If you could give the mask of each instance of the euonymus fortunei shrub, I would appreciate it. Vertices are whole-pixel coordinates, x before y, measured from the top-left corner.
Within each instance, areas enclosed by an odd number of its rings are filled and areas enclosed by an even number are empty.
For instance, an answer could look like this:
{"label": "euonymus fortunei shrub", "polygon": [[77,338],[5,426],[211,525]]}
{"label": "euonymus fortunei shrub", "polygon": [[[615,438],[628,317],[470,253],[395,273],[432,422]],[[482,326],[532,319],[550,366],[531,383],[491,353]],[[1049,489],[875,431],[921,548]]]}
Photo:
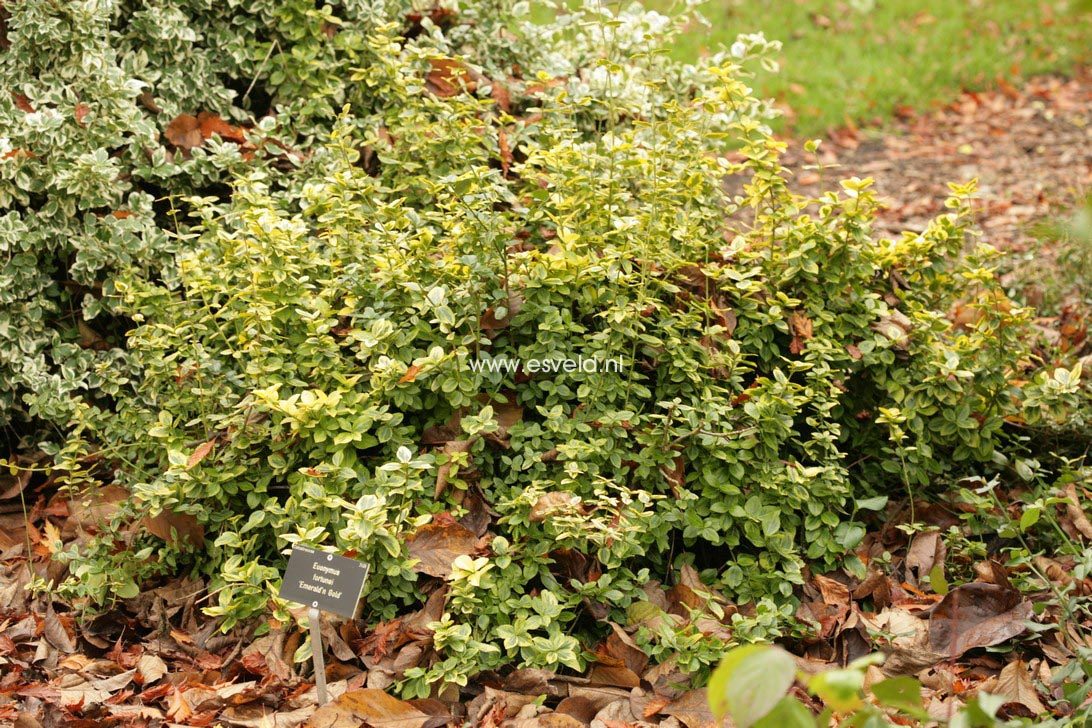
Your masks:
{"label": "euonymus fortunei shrub", "polygon": [[[62,397],[70,435],[56,458],[72,487],[112,486],[130,494],[97,538],[70,548],[68,594],[94,602],[135,594],[141,581],[189,566],[212,576],[213,612],[228,627],[268,610],[287,545],[304,542],[355,554],[375,566],[365,595],[368,620],[390,619],[443,588],[443,618],[433,624],[435,657],[401,676],[411,694],[508,663],[580,669],[604,619],[631,626],[652,657],[675,655],[685,670],[714,664],[725,641],[773,635],[792,613],[791,594],[806,572],[848,562],[864,534],[857,510],[991,460],[1021,395],[1009,382],[1020,363],[1023,312],[1006,304],[990,269],[994,254],[969,232],[971,186],[954,186],[948,212],[919,234],[881,241],[869,232],[876,205],[867,180],[849,179],[815,200],[793,194],[763,119],[767,106],[753,97],[736,60],[768,49],[762,37],[747,37],[702,68],[676,67],[657,52],[673,27],[661,16],[632,10],[615,17],[591,8],[539,28],[504,21],[481,4],[429,16],[400,3],[300,11],[299,26],[278,24],[288,5],[226,17],[277,27],[277,43],[222,39],[237,72],[259,76],[293,113],[247,129],[248,139],[277,129],[283,152],[295,128],[306,151],[286,159],[213,140],[169,161],[170,225],[157,216],[152,195],[132,194],[133,217],[97,215],[119,199],[90,202],[82,224],[128,230],[99,241],[114,256],[87,268],[87,285],[109,269],[108,285],[83,302],[129,323],[125,348],[82,349],[80,397]],[[690,564],[713,594],[756,606],[748,618],[713,597],[702,599],[703,624],[660,614],[648,595]],[[102,186],[129,163],[137,180],[166,153],[149,126],[145,141],[86,142],[126,151],[100,160]],[[228,100],[239,123],[237,97],[167,83],[168,114]],[[134,61],[116,60],[119,108],[137,98]],[[74,299],[44,283],[27,294],[46,312]],[[183,532],[164,541],[138,525],[160,512]],[[980,312],[973,324],[954,328],[946,314],[957,301]],[[47,234],[61,262],[73,240],[59,221]],[[68,197],[60,183],[20,203]],[[122,32],[105,9],[101,38]],[[537,372],[531,362],[578,361]],[[71,346],[54,327],[43,341]],[[231,195],[202,185],[230,180]],[[725,192],[726,177],[742,184],[739,194]],[[134,118],[122,137],[151,123]],[[17,209],[7,224],[29,224]],[[130,240],[140,255],[116,252]]]}
{"label": "euonymus fortunei shrub", "polygon": [[[118,390],[96,370],[129,371],[123,336],[130,323],[115,307],[114,276],[122,269],[172,277],[178,233],[186,228],[184,195],[227,197],[231,178],[266,169],[273,189],[301,184],[298,169],[315,145],[324,143],[341,108],[348,103],[354,127],[372,131],[424,90],[430,73],[442,93],[454,93],[452,57],[462,57],[489,75],[467,80],[486,99],[492,91],[491,77],[510,85],[521,67],[548,72],[584,96],[594,97],[614,80],[594,63],[609,44],[613,52],[631,54],[663,42],[677,31],[682,22],[634,8],[615,16],[592,5],[547,26],[531,25],[528,3],[428,3],[412,0],[350,0],[325,4],[302,0],[234,0],[212,4],[190,0],[124,1],[27,0],[4,8],[0,25],[0,335],[0,425],[7,451],[55,437],[71,418],[76,398],[110,399]],[[703,81],[698,69],[649,57],[626,65],[617,105],[643,115]],[[584,130],[605,123],[601,105],[591,103],[576,113]],[[741,40],[739,56],[765,51],[768,44],[758,36]],[[663,80],[661,88],[646,87],[645,82]],[[507,97],[506,85],[493,95]]]}

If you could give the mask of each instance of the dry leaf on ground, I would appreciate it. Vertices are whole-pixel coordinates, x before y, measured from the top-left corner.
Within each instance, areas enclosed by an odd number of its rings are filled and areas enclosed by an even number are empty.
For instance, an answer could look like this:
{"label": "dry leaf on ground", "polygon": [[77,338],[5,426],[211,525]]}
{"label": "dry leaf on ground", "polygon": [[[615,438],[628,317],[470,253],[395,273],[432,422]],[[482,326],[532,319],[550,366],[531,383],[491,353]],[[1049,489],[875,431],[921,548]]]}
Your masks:
{"label": "dry leaf on ground", "polygon": [[1017,659],[1005,666],[1000,673],[996,684],[991,692],[1006,697],[1009,702],[1016,702],[1026,707],[1035,715],[1039,715],[1045,712],[1045,708],[1040,700],[1027,665],[1024,661]]}
{"label": "dry leaf on ground", "polygon": [[458,556],[471,554],[476,550],[479,540],[473,532],[458,523],[430,523],[423,526],[406,539],[409,555],[420,561],[412,567],[417,571],[432,576],[446,578],[452,574],[452,563]]}
{"label": "dry leaf on ground", "polygon": [[933,608],[929,621],[929,644],[932,649],[954,658],[973,648],[997,645],[1026,631],[1025,621],[1032,616],[1032,605],[1017,592],[993,584],[973,582],[955,588]]}
{"label": "dry leaf on ground", "polygon": [[381,690],[369,689],[349,691],[329,705],[319,708],[306,724],[307,728],[359,728],[362,723],[375,728],[438,728],[446,723],[444,719],[428,715],[409,702],[397,699]]}

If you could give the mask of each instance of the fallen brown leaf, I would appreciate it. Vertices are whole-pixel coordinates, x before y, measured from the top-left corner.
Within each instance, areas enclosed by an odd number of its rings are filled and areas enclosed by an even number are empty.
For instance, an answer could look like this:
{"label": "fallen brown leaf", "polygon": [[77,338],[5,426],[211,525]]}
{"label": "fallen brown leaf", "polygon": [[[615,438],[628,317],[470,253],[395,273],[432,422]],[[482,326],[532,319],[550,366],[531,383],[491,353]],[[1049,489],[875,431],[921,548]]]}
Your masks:
{"label": "fallen brown leaf", "polygon": [[816,575],[813,580],[815,584],[819,589],[824,602],[828,605],[833,606],[848,606],[850,599],[850,591],[848,586],[831,578],[821,575]]}
{"label": "fallen brown leaf", "polygon": [[166,664],[160,657],[150,654],[144,654],[139,658],[136,668],[136,675],[137,681],[142,685],[149,685],[163,678],[168,672],[168,668]]}
{"label": "fallen brown leaf", "polygon": [[241,144],[246,141],[245,134],[242,128],[230,124],[214,113],[208,112],[200,112],[197,117],[200,132],[203,139],[208,140],[214,135],[218,135],[223,139],[235,141]]}
{"label": "fallen brown leaf", "polygon": [[204,138],[201,133],[200,125],[197,118],[189,114],[180,114],[170,122],[164,131],[164,135],[171,144],[178,148],[188,151],[203,144]]}
{"label": "fallen brown leaf", "polygon": [[1031,617],[1033,606],[1018,593],[993,584],[974,582],[954,588],[933,609],[929,619],[929,644],[932,649],[954,658],[973,648],[997,645],[1026,631],[1025,621]]}
{"label": "fallen brown leaf", "polygon": [[506,308],[506,313],[500,317],[497,316],[495,307],[489,307],[486,312],[482,315],[480,322],[481,328],[491,334],[496,330],[508,327],[511,324],[514,317],[521,310],[524,303],[524,298],[515,292],[509,294],[508,300]]}
{"label": "fallen brown leaf", "polygon": [[889,641],[877,641],[877,646],[888,655],[882,666],[884,673],[891,676],[913,674],[932,666],[946,659],[946,655],[931,648],[929,644],[929,629],[928,622],[901,608],[891,607],[872,617],[860,615],[861,620],[871,632],[875,632],[892,635]]}
{"label": "fallen brown leaf", "polygon": [[594,665],[588,672],[588,677],[590,684],[626,688],[634,688],[640,686],[640,677],[627,667],[621,666]]}
{"label": "fallen brown leaf", "polygon": [[813,329],[813,323],[807,316],[799,312],[793,312],[789,318],[789,323],[790,329],[794,336],[804,340],[808,340],[814,338]]}
{"label": "fallen brown leaf", "polygon": [[204,542],[204,528],[193,515],[181,514],[165,510],[153,517],[146,517],[140,522],[145,530],[171,544],[187,543],[195,547],[201,546]]}
{"label": "fallen brown leaf", "polygon": [[637,645],[631,636],[619,625],[611,622],[612,633],[607,638],[605,646],[608,653],[620,661],[633,672],[639,675],[644,671],[648,664],[649,658]]}
{"label": "fallen brown leaf", "polygon": [[229,726],[236,726],[240,728],[295,728],[312,716],[317,711],[315,706],[307,706],[290,710],[276,710],[269,706],[257,702],[239,706],[232,706],[223,711],[218,719]]}
{"label": "fallen brown leaf", "polygon": [[518,720],[514,722],[513,728],[585,728],[586,723],[567,714],[556,712],[541,715],[525,720]]}
{"label": "fallen brown leaf", "polygon": [[530,512],[528,520],[533,523],[539,523],[544,521],[552,515],[557,514],[571,514],[580,512],[582,501],[580,497],[575,494],[561,491],[554,491],[545,494],[538,499]]}
{"label": "fallen brown leaf", "polygon": [[0,475],[0,501],[17,496],[24,490],[31,480],[32,472],[30,468],[18,470],[14,475],[5,472]]}
{"label": "fallen brown leaf", "polygon": [[493,80],[492,85],[491,96],[499,109],[506,113],[511,113],[511,95],[506,85],[498,80]]}
{"label": "fallen brown leaf", "polygon": [[513,161],[513,157],[509,143],[507,131],[503,128],[498,129],[498,146],[503,175],[507,178],[510,167]]}
{"label": "fallen brown leaf", "polygon": [[633,713],[628,699],[619,699],[604,707],[596,715],[592,725],[601,725],[607,728],[615,728],[642,727],[650,724],[636,717]]}
{"label": "fallen brown leaf", "polygon": [[1092,524],[1084,512],[1080,504],[1080,500],[1078,496],[1075,483],[1069,483],[1065,491],[1067,497],[1067,501],[1065,505],[1066,512],[1076,530],[1086,538],[1092,540]]}
{"label": "fallen brown leaf", "polygon": [[458,556],[471,554],[476,550],[479,540],[473,532],[456,522],[442,524],[432,523],[424,525],[406,539],[409,555],[419,561],[412,567],[415,571],[437,577],[446,578],[452,574],[451,564]]}
{"label": "fallen brown leaf", "polygon": [[215,437],[197,446],[194,451],[188,459],[186,466],[187,471],[191,469],[201,462],[206,457],[211,453],[215,445]]}
{"label": "fallen brown leaf", "polygon": [[442,98],[454,97],[464,91],[473,92],[477,87],[476,75],[464,64],[460,61],[448,58],[429,58],[430,70],[426,76],[426,85],[429,91]]}
{"label": "fallen brown leaf", "polygon": [[1016,702],[1026,707],[1035,715],[1042,715],[1046,710],[1039,698],[1027,665],[1023,660],[1017,659],[1004,666],[998,678],[997,684],[991,692],[1006,697],[1009,702]]}
{"label": "fallen brown leaf", "polygon": [[167,717],[174,722],[184,723],[192,716],[193,712],[186,700],[183,699],[182,694],[176,685],[168,700],[167,711]]}
{"label": "fallen brown leaf", "polygon": [[413,382],[422,368],[418,365],[415,364],[408,367],[406,372],[398,381],[398,383],[402,383]]}
{"label": "fallen brown leaf", "polygon": [[397,699],[380,690],[370,689],[362,689],[347,692],[329,705],[319,708],[306,724],[307,728],[358,728],[363,723],[376,728],[432,728],[445,724],[441,718],[439,723],[436,718],[421,711],[408,702]]}
{"label": "fallen brown leaf", "polygon": [[438,499],[445,491],[449,482],[450,472],[454,464],[451,460],[451,456],[456,454],[469,452],[470,448],[476,439],[469,439],[467,440],[452,440],[445,443],[441,451],[448,458],[446,462],[438,466],[437,471],[437,476],[434,497]]}
{"label": "fallen brown leaf", "polygon": [[715,728],[718,724],[710,709],[706,688],[686,692],[659,711],[662,714],[675,717],[687,728]]}
{"label": "fallen brown leaf", "polygon": [[915,586],[921,586],[936,565],[943,565],[946,557],[946,547],[939,531],[935,529],[915,535],[906,556],[906,566],[915,576]]}
{"label": "fallen brown leaf", "polygon": [[591,702],[585,698],[577,696],[570,696],[561,700],[556,709],[555,713],[568,715],[580,721],[581,725],[586,725],[591,723],[597,712]]}

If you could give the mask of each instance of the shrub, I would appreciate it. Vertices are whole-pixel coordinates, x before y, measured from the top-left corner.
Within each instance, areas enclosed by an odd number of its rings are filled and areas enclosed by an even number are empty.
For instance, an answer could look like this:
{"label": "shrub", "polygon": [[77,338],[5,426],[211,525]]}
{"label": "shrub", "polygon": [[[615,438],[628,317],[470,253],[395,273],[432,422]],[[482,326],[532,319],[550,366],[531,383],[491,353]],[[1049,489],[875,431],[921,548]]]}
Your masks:
{"label": "shrub", "polygon": [[[427,51],[378,24],[355,51],[373,60],[360,78],[383,103],[367,116],[348,105],[330,134],[287,183],[262,164],[239,174],[231,198],[188,198],[195,223],[170,241],[178,256],[160,277],[128,266],[113,279],[111,309],[131,321],[125,370],[103,361],[92,370],[113,401],[84,398],[74,406],[72,433],[57,459],[72,486],[110,482],[131,494],[99,538],[64,555],[73,565],[65,593],[94,602],[135,592],[139,581],[189,565],[210,575],[225,628],[267,610],[287,545],[301,541],[353,553],[375,565],[367,590],[368,619],[390,619],[445,586],[443,619],[433,624],[435,657],[402,675],[411,694],[501,665],[517,650],[522,665],[580,669],[604,619],[631,626],[650,653],[676,652],[687,670],[712,665],[725,642],[777,635],[806,569],[848,564],[864,533],[857,511],[882,507],[883,496],[951,477],[992,459],[1020,393],[1010,382],[1024,352],[1018,343],[1025,312],[1008,305],[993,279],[993,250],[976,244],[969,228],[972,185],[954,186],[949,213],[901,241],[874,240],[869,229],[877,205],[866,180],[851,179],[816,200],[793,195],[777,157],[783,148],[761,123],[767,107],[751,95],[739,66],[723,55],[702,69],[672,66],[658,54],[614,43],[662,21],[634,12],[588,29],[564,19],[542,33],[574,42],[541,54],[500,94],[487,66]],[[705,629],[655,608],[658,584],[675,582],[680,569],[689,574]],[[622,362],[619,373],[509,371],[501,362],[564,359]],[[767,50],[761,37],[742,39],[738,55]],[[973,311],[958,328],[946,316],[957,304]],[[752,618],[727,608],[727,601],[758,603]],[[164,512],[154,534],[132,524]],[[724,192],[726,174],[744,183],[739,195]],[[437,49],[454,30],[434,28]]]}
{"label": "shrub", "polygon": [[[451,57],[462,56],[497,79],[508,79],[521,66],[573,77],[570,85],[593,88],[603,73],[579,73],[600,51],[607,38],[587,22],[598,10],[570,13],[561,24],[539,31],[526,20],[526,3],[501,13],[492,3],[422,5],[411,0],[319,4],[278,0],[214,4],[191,2],[116,3],[30,0],[5,8],[0,40],[5,60],[0,69],[0,277],[0,424],[12,449],[55,438],[72,417],[76,399],[87,398],[106,404],[119,393],[113,380],[130,370],[123,339],[132,322],[113,307],[115,275],[132,268],[173,282],[177,236],[191,222],[185,196],[228,198],[232,178],[258,171],[267,173],[273,190],[296,185],[313,145],[325,143],[340,107],[350,105],[355,126],[373,130],[425,87],[429,78],[450,90]],[[620,33],[650,44],[676,32],[679,22],[633,10],[622,14]],[[671,93],[647,89],[630,102],[652,108],[693,80],[694,68],[671,66]],[[659,77],[668,63],[657,57],[627,67],[636,80]],[[582,113],[585,129],[597,123],[595,113]],[[116,373],[108,382],[95,372],[102,367]],[[538,42],[558,43],[569,38],[563,50]],[[483,81],[479,92],[487,97],[492,87]]]}

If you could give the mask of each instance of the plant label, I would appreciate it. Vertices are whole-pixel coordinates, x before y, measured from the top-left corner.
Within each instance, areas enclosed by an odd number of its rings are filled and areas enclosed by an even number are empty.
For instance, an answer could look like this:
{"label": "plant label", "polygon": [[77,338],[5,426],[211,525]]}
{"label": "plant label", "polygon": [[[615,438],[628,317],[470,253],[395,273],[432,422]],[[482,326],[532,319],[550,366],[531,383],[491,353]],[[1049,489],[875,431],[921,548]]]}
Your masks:
{"label": "plant label", "polygon": [[292,550],[279,594],[281,598],[316,609],[352,618],[355,614],[362,590],[369,572],[369,565],[343,556],[322,552],[305,546],[295,545]]}

